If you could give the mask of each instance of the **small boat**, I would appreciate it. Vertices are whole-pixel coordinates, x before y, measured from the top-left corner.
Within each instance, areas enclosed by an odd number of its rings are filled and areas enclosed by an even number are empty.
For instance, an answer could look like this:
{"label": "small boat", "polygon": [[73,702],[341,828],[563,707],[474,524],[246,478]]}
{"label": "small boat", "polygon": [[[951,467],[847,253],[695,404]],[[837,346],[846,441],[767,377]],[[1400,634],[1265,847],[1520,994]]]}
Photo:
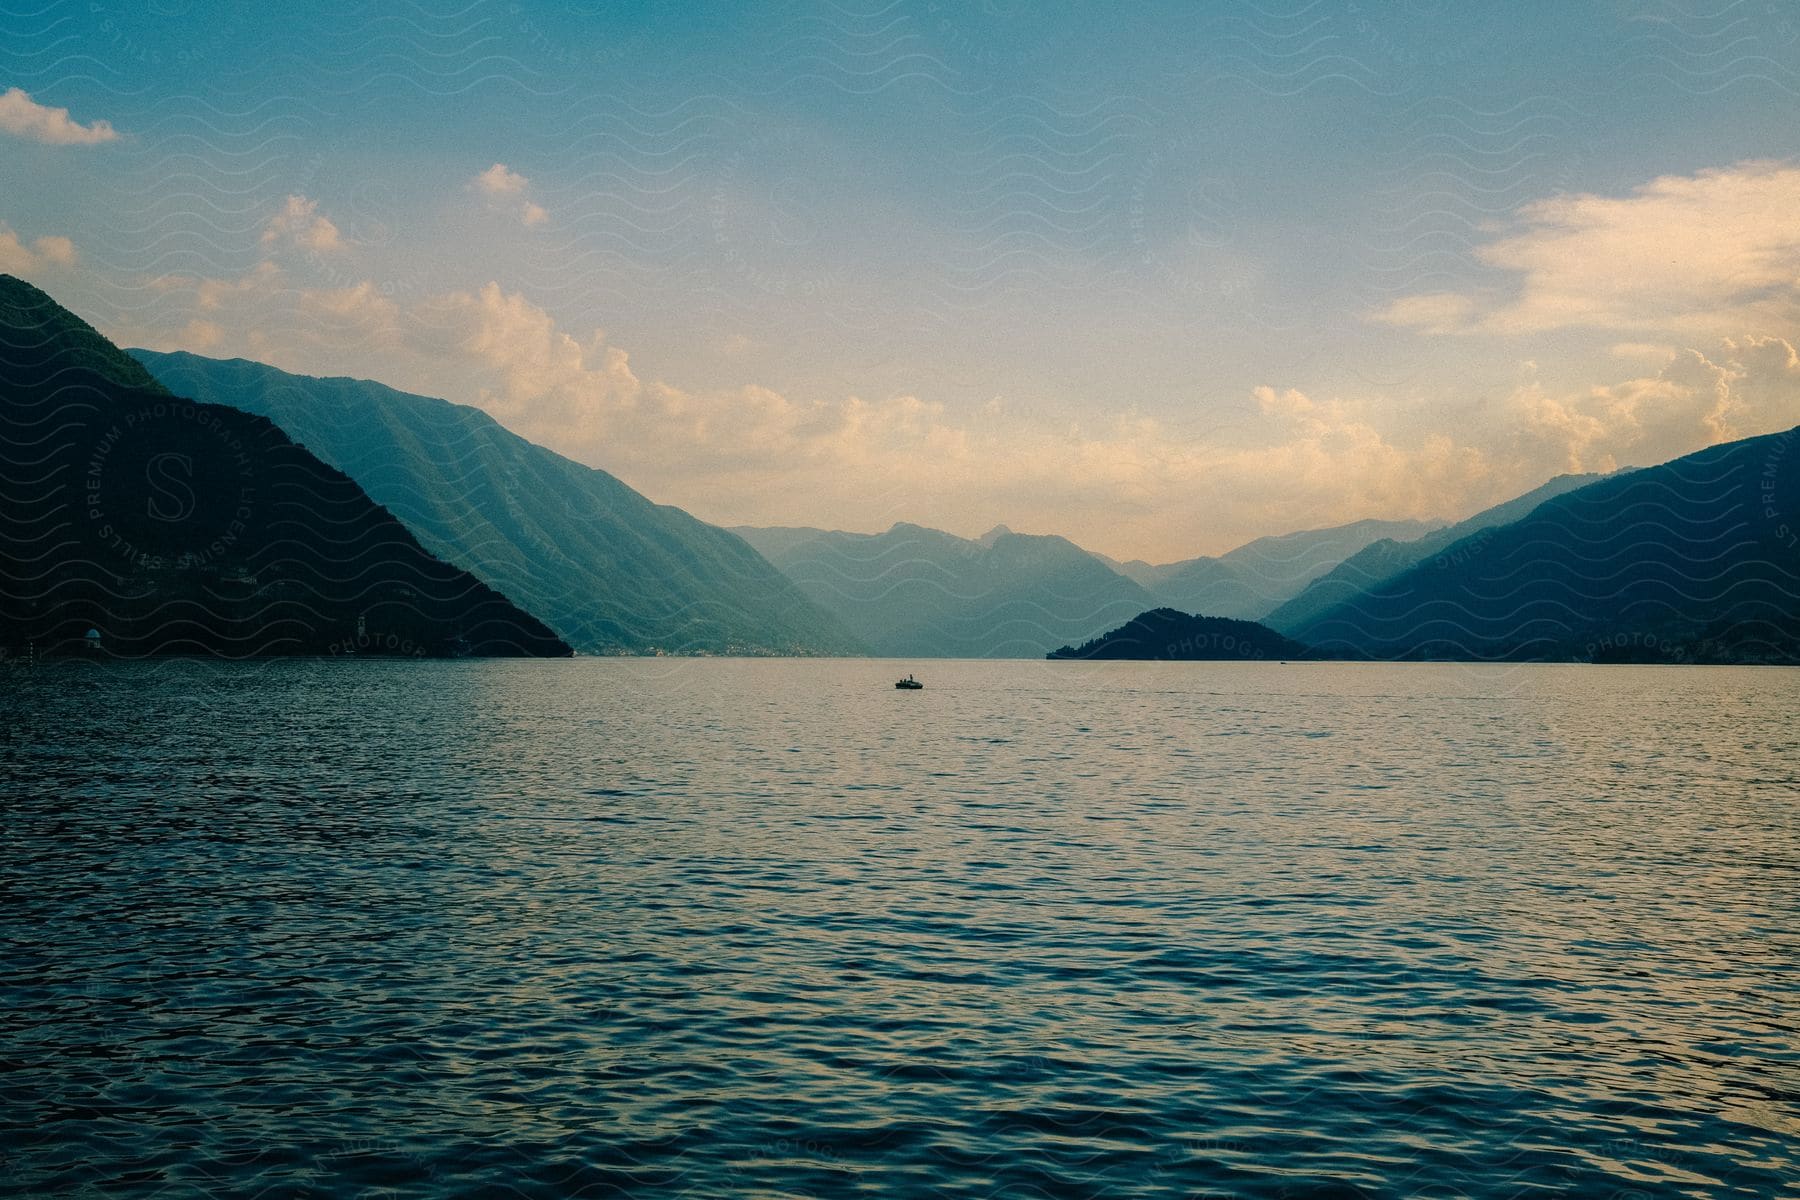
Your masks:
{"label": "small boat", "polygon": [[920,690],[925,686],[910,675],[896,682],[894,686],[898,689],[905,690]]}

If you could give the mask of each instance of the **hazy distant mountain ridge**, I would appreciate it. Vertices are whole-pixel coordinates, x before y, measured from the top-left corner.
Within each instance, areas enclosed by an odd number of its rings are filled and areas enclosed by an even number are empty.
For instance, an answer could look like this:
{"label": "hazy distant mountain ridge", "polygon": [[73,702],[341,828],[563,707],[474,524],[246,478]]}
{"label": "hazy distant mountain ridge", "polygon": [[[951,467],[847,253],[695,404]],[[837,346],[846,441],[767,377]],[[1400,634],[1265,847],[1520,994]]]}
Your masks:
{"label": "hazy distant mountain ridge", "polygon": [[1309,583],[1304,590],[1264,616],[1264,622],[1275,629],[1291,633],[1340,603],[1345,603],[1371,587],[1441,553],[1460,540],[1485,529],[1501,526],[1525,517],[1545,501],[1603,479],[1605,474],[1563,474],[1516,498],[1494,506],[1456,524],[1433,530],[1408,541],[1386,537],[1367,545]]}
{"label": "hazy distant mountain ridge", "polygon": [[174,397],[138,364],[37,288],[6,275],[0,278],[0,645],[49,652],[250,656],[283,654],[556,655],[570,650],[540,622],[470,575],[430,556],[405,528],[342,473],[321,462],[263,417]]}
{"label": "hazy distant mountain ridge", "polygon": [[672,507],[653,503],[608,473],[567,459],[509,432],[481,410],[404,392],[370,381],[293,375],[259,363],[137,350],[131,352],[167,383],[194,395],[268,416],[364,486],[413,530],[427,547],[519,598],[583,652],[858,654],[866,649],[739,537]]}
{"label": "hazy distant mountain ridge", "polygon": [[738,531],[822,607],[831,612],[879,655],[894,657],[1034,657],[1124,621],[1155,605],[1146,591],[1063,537],[1022,535],[999,528],[977,540],[901,522],[880,535],[739,527]]}
{"label": "hazy distant mountain ridge", "polygon": [[1441,549],[1428,561],[1412,566],[1286,632],[1327,654],[1403,658],[1800,662],[1800,429],[1711,447],[1659,466],[1608,477],[1544,501],[1518,521],[1477,531]]}
{"label": "hazy distant mountain ridge", "polygon": [[1258,621],[1338,564],[1379,540],[1409,541],[1440,528],[1441,522],[1367,520],[1334,527],[1260,538],[1220,556],[1206,556],[1157,566],[1141,561],[1115,564],[1118,571],[1146,588],[1161,605],[1185,612]]}

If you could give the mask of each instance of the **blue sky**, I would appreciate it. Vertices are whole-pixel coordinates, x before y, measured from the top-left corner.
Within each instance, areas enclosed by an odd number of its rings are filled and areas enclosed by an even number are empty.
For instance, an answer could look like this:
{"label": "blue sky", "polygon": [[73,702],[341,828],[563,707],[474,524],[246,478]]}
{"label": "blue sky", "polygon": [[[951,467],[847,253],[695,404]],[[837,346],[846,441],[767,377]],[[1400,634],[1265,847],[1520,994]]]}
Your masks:
{"label": "blue sky", "polygon": [[1656,461],[1716,439],[1800,423],[1790,362],[1800,270],[1800,9],[1758,2],[1457,4],[1436,0],[1115,6],[889,0],[772,6],[608,3],[296,6],[297,12],[170,0],[111,5],[80,0],[3,18],[0,100],[0,268],[28,275],[122,342],[265,359],[307,373],[360,375],[482,406],[523,433],[714,521],[875,528],[908,519],[974,535],[993,523],[1066,535],[1109,554],[1165,559],[1225,549],[1253,536],[1368,517],[1458,517],[1565,471]]}

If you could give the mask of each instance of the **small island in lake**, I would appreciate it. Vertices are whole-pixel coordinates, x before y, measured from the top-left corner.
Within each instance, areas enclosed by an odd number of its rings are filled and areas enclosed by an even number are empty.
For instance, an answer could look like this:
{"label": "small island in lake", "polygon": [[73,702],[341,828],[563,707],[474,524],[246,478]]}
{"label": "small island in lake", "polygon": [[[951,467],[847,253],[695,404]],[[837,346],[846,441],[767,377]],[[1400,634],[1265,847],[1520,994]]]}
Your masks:
{"label": "small island in lake", "polygon": [[1186,614],[1170,608],[1159,608],[1142,613],[1129,622],[1078,647],[1067,646],[1046,654],[1047,659],[1141,660],[1188,661],[1293,659],[1312,657],[1311,648],[1254,621]]}

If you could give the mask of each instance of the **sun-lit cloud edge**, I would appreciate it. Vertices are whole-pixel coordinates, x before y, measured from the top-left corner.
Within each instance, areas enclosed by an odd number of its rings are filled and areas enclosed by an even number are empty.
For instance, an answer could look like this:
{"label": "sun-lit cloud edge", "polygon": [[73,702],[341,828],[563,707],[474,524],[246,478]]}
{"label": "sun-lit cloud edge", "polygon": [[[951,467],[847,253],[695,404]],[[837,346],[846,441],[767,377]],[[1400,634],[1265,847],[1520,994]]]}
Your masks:
{"label": "sun-lit cloud edge", "polygon": [[26,278],[39,277],[58,268],[71,267],[77,262],[78,254],[75,244],[69,237],[61,235],[45,235],[37,237],[27,244],[19,234],[3,221],[0,221],[0,272]]}
{"label": "sun-lit cloud edge", "polygon": [[319,253],[330,253],[345,249],[345,242],[336,224],[319,212],[318,201],[297,194],[288,196],[282,207],[264,223],[260,236],[260,243],[265,248],[290,248]]}
{"label": "sun-lit cloud edge", "polygon": [[95,145],[115,141],[121,136],[107,120],[96,120],[84,125],[72,118],[68,109],[41,104],[16,85],[0,93],[0,132],[49,145],[74,146]]}
{"label": "sun-lit cloud edge", "polygon": [[530,179],[501,163],[497,161],[468,181],[467,189],[484,197],[490,210],[511,214],[527,227],[535,227],[549,220],[549,211],[529,197]]}
{"label": "sun-lit cloud edge", "polygon": [[1751,329],[1775,334],[1800,326],[1800,163],[1752,160],[1691,175],[1661,175],[1622,197],[1579,192],[1545,198],[1520,208],[1513,228],[1477,249],[1476,259],[1496,274],[1491,290],[1475,292],[1440,291],[1399,297],[1370,315],[1378,322],[1432,334],[1527,335],[1574,329],[1669,336],[1718,339]]}

